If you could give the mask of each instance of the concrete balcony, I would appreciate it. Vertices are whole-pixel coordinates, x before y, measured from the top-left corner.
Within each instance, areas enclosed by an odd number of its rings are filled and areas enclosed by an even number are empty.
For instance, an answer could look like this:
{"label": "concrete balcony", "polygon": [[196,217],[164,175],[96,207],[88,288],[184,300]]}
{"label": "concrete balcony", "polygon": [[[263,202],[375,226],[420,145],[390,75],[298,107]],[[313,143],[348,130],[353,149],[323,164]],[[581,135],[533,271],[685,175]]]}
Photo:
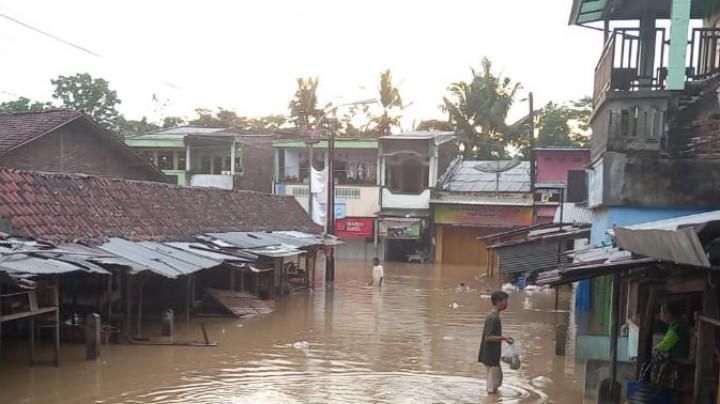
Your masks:
{"label": "concrete balcony", "polygon": [[591,166],[589,173],[589,207],[629,206],[653,208],[664,208],[668,207],[683,208],[716,209],[720,204],[720,166],[720,160],[660,158],[656,156],[631,155],[609,152]]}
{"label": "concrete balcony", "polygon": [[[336,185],[335,192],[336,201],[340,201],[344,202],[346,209],[346,216],[351,217],[376,217],[380,209],[379,201],[380,193],[380,188],[376,186],[348,186]],[[294,196],[303,208],[308,211],[308,185],[276,183],[275,188],[276,194],[283,195],[290,195]]]}
{"label": "concrete balcony", "polygon": [[427,189],[418,194],[412,194],[394,193],[387,188],[383,188],[382,193],[382,209],[419,209],[421,210],[430,209],[431,190]]}
{"label": "concrete balcony", "polygon": [[204,187],[221,188],[219,189],[233,190],[235,179],[238,175],[228,174],[194,174],[190,176],[190,186]]}

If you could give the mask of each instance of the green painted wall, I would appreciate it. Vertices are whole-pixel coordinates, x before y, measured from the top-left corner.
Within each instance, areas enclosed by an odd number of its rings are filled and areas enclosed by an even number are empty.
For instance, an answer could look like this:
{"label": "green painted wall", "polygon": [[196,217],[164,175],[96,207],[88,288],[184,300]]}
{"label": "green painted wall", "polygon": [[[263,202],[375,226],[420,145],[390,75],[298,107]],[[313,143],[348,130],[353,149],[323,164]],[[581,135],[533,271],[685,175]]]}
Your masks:
{"label": "green painted wall", "polygon": [[[378,139],[336,139],[335,144],[336,149],[378,149]],[[308,148],[307,144],[301,140],[277,140],[273,142],[273,147],[292,148]],[[325,139],[313,145],[313,148],[318,149],[328,149],[328,143]]]}
{"label": "green painted wall", "polygon": [[183,170],[161,170],[167,175],[172,176],[176,176],[177,178],[177,185],[186,185],[187,175],[186,177],[186,172]]}

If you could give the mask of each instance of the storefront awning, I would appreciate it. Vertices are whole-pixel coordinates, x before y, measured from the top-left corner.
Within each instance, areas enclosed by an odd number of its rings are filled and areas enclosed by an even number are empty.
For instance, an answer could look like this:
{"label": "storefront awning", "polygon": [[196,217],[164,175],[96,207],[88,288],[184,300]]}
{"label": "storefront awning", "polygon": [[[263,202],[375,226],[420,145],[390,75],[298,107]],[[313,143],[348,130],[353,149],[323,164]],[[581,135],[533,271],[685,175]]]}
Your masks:
{"label": "storefront awning", "polygon": [[706,213],[663,220],[622,228],[617,228],[614,232],[618,246],[625,249],[641,255],[669,262],[707,268],[712,267],[712,259],[718,259],[705,250],[713,242],[720,237],[720,211]]}

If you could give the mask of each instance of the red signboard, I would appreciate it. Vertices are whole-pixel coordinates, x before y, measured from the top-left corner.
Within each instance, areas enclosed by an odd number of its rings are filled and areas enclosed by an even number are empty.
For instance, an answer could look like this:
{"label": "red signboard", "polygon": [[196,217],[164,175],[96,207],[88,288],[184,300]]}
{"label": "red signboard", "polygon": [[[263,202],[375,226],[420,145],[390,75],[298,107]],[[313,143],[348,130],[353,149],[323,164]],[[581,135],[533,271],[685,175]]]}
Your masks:
{"label": "red signboard", "polygon": [[374,236],[373,230],[374,220],[373,218],[345,218],[336,220],[336,236],[343,238],[370,238]]}

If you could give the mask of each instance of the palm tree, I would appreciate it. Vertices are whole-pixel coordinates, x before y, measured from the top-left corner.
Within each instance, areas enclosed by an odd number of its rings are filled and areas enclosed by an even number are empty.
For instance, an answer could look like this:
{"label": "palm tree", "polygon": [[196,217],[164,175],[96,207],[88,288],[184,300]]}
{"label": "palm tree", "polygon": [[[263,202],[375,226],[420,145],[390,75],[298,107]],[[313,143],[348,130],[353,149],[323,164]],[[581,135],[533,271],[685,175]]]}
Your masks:
{"label": "palm tree", "polygon": [[298,78],[297,83],[298,87],[293,98],[288,105],[295,124],[304,133],[308,126],[310,125],[311,117],[317,117],[321,111],[317,107],[317,90],[319,82],[318,78]]}
{"label": "palm tree", "polygon": [[381,116],[374,118],[375,126],[374,131],[381,135],[385,135],[390,134],[392,127],[397,127],[400,123],[400,116],[391,116],[391,111],[396,108],[402,109],[402,100],[398,88],[393,84],[391,71],[389,69],[382,72],[380,76],[379,95],[379,100],[383,108],[383,112]]}
{"label": "palm tree", "polygon": [[505,135],[507,114],[514,100],[517,91],[520,87],[520,83],[513,83],[510,78],[492,73],[492,63],[488,58],[482,58],[482,70],[478,72],[471,68],[472,80],[468,82],[461,81],[453,83],[448,87],[449,96],[444,98],[443,109],[449,113],[450,119],[465,146],[465,157],[486,159],[504,157],[506,153],[505,148],[510,141]]}

